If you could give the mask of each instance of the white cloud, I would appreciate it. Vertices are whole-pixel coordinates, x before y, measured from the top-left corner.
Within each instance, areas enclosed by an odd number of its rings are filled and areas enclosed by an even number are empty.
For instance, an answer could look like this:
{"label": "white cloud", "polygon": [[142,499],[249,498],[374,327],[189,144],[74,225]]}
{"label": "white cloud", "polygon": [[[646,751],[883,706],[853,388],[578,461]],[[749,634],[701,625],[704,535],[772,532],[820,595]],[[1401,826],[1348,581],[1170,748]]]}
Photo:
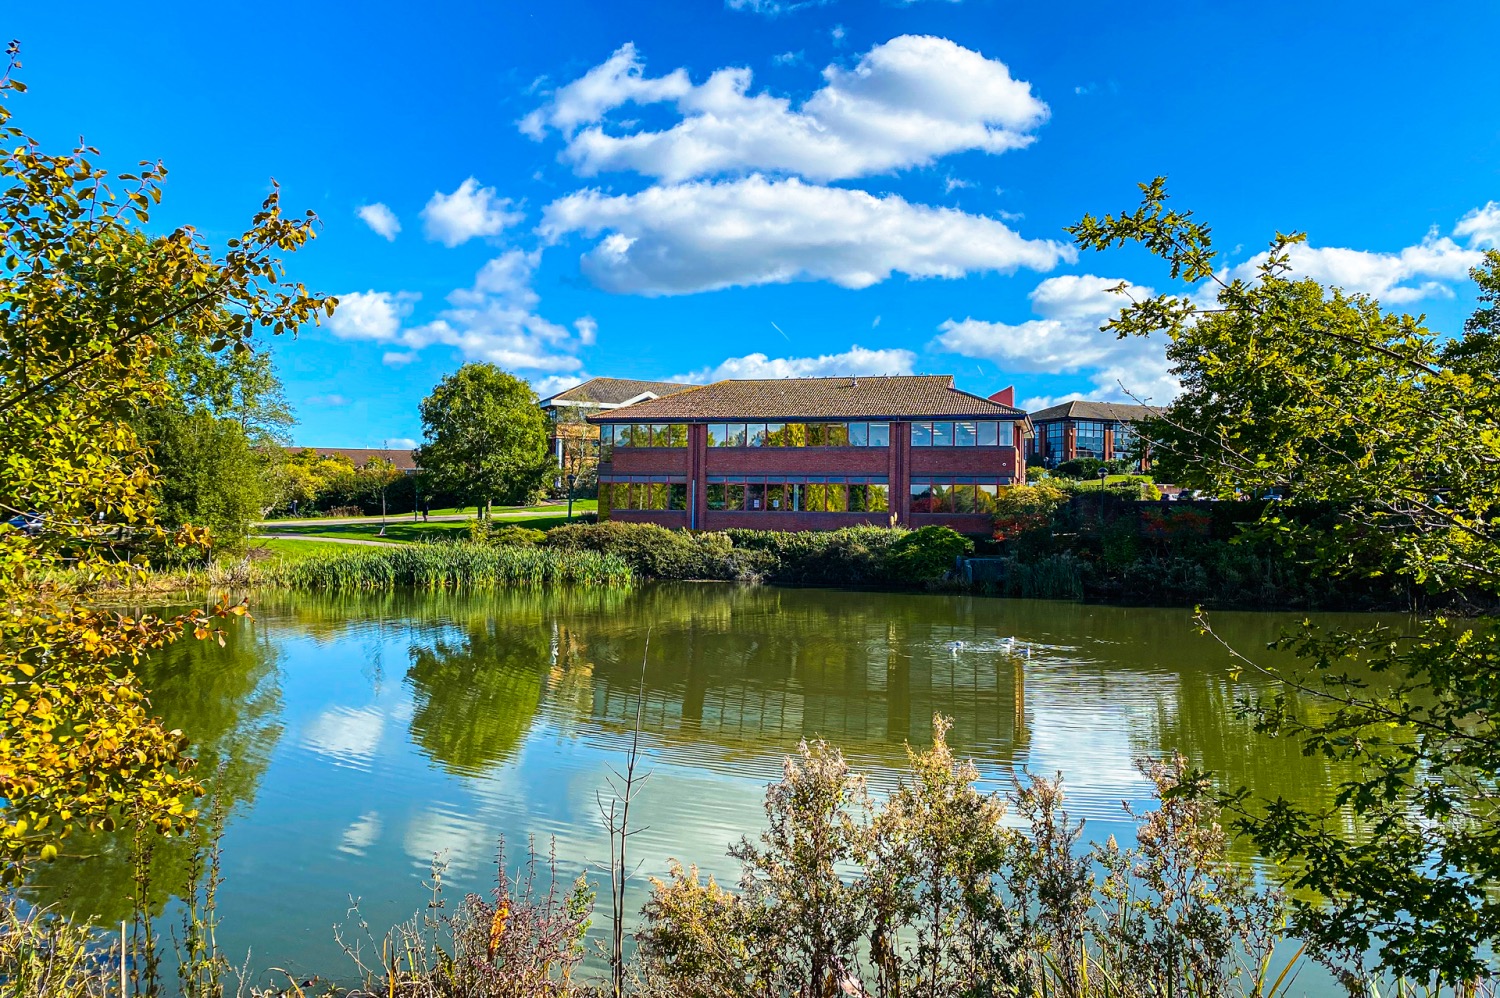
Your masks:
{"label": "white cloud", "polygon": [[831,0],[725,0],[726,9],[755,13],[771,17],[789,13],[805,7],[826,5]]}
{"label": "white cloud", "polygon": [[706,383],[728,379],[775,379],[791,377],[856,376],[874,376],[886,374],[912,374],[916,358],[915,353],[904,349],[868,349],[855,345],[844,353],[809,357],[769,358],[764,352],[724,360],[716,366],[676,377],[670,380]]}
{"label": "white cloud", "polygon": [[420,294],[411,292],[378,292],[373,290],[340,294],[338,307],[325,324],[337,338],[355,340],[392,341],[399,335],[403,318],[409,315],[415,302],[420,299]]}
{"label": "white cloud", "polygon": [[495,188],[481,187],[475,178],[469,177],[451,194],[435,192],[421,213],[427,238],[452,248],[474,237],[497,235],[508,226],[517,223],[524,217],[521,213],[509,211],[511,200],[497,197]]}
{"label": "white cloud", "polygon": [[590,380],[594,376],[582,370],[573,373],[554,375],[547,375],[528,379],[533,389],[540,398],[544,399]]}
{"label": "white cloud", "polygon": [[1467,239],[1469,246],[1475,248],[1500,248],[1500,202],[1491,201],[1482,207],[1471,210],[1456,224],[1453,232],[1454,236]]}
{"label": "white cloud", "polygon": [[[627,44],[581,78],[559,89],[548,104],[523,118],[522,131],[538,138],[549,125],[568,139],[564,155],[582,175],[625,169],[672,182],[727,173],[759,171],[796,174],[818,180],[848,179],[929,164],[944,155],[969,149],[997,153],[1029,145],[1049,112],[1027,83],[1013,79],[1006,65],[941,37],[904,35],[874,47],[850,70],[833,63],[823,71],[825,85],[799,105],[765,92],[751,94],[752,74],[748,68],[721,68],[700,85],[693,84],[684,69],[649,79],[633,45]],[[671,102],[682,120],[662,131],[606,129],[607,113],[626,105]]]}
{"label": "white cloud", "polygon": [[[1090,398],[1123,400],[1136,398],[1161,404],[1176,396],[1181,389],[1169,370],[1163,341],[1137,338],[1120,339],[1098,328],[1133,298],[1137,300],[1152,294],[1152,289],[1126,283],[1129,297],[1111,292],[1122,281],[1090,275],[1063,275],[1042,281],[1029,296],[1037,318],[1014,324],[969,319],[944,321],[932,348],[990,361],[1008,371],[1034,373],[1084,373],[1096,387]],[[1045,399],[1029,399],[1026,408],[1040,408]]]}
{"label": "white cloud", "polygon": [[384,446],[393,449],[411,449],[417,447],[419,442],[412,438],[392,438],[382,442]]}
{"label": "white cloud", "polygon": [[369,811],[362,815],[347,827],[341,835],[341,841],[338,847],[339,851],[356,856],[364,856],[368,850],[379,838],[383,827],[383,823],[378,811]]}
{"label": "white cloud", "polygon": [[554,240],[571,231],[603,237],[581,260],[582,269],[598,286],[614,292],[663,295],[800,280],[828,280],[846,288],[863,288],[887,279],[896,271],[917,278],[957,278],[976,271],[1049,270],[1063,260],[1076,259],[1076,250],[1061,242],[1025,239],[998,220],[951,209],[914,205],[893,194],[879,197],[860,191],[809,185],[797,179],[770,180],[757,175],[742,180],[653,187],[633,195],[609,196],[597,190],[576,191],[545,208],[540,232]]}
{"label": "white cloud", "polygon": [[[384,363],[397,367],[415,360],[420,351],[432,345],[454,346],[465,360],[491,362],[509,369],[541,371],[572,371],[582,367],[574,352],[595,342],[598,324],[589,316],[576,320],[571,330],[536,314],[539,299],[530,282],[541,253],[510,250],[491,260],[479,270],[471,287],[456,289],[447,296],[448,306],[429,322],[413,326],[402,324],[417,296],[411,293],[365,292],[343,296],[330,324],[336,334],[347,339],[365,339],[388,343],[397,348],[383,354]],[[345,312],[345,302],[353,302],[343,330],[338,325]]]}
{"label": "white cloud", "polygon": [[356,209],[356,214],[372,231],[392,242],[402,229],[399,220],[393,211],[384,204],[379,202],[361,206]]}
{"label": "white cloud", "polygon": [[[1315,247],[1304,243],[1289,247],[1288,256],[1293,276],[1308,277],[1352,293],[1364,293],[1378,299],[1383,305],[1399,305],[1433,297],[1453,297],[1452,283],[1466,280],[1469,270],[1483,261],[1483,249],[1500,245],[1500,203],[1493,201],[1470,211],[1456,223],[1450,236],[1441,236],[1435,226],[1420,242],[1393,252],[1377,252],[1334,247]],[[1252,280],[1268,255],[1263,251],[1241,264],[1220,272],[1222,277]],[[1215,288],[1207,284],[1199,290],[1211,296]]]}
{"label": "white cloud", "polygon": [[344,395],[336,394],[320,395],[310,396],[305,401],[310,405],[318,405],[332,407],[340,407],[348,404],[348,400]]}

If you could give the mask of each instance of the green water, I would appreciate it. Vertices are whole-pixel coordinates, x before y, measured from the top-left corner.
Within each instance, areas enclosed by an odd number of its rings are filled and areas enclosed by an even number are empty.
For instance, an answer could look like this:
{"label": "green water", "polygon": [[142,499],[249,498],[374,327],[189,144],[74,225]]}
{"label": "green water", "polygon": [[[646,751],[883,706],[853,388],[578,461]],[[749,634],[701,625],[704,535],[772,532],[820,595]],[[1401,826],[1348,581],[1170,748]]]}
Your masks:
{"label": "green water", "polygon": [[[1121,804],[1149,799],[1132,760],[1175,750],[1259,796],[1324,801],[1340,775],[1286,742],[1265,741],[1233,714],[1232,702],[1255,687],[1253,673],[1231,682],[1227,653],[1193,629],[1188,611],[983,598],[702,585],[609,592],[331,597],[266,594],[256,601],[255,620],[235,624],[224,647],[187,641],[143,668],[160,714],[192,737],[232,808],[224,837],[219,939],[231,961],[341,978],[351,969],[332,938],[355,897],[375,933],[419,909],[432,856],[443,854],[454,891],[488,890],[501,835],[514,859],[531,838],[544,852],[554,840],[561,873],[569,878],[610,856],[594,796],[628,744],[645,656],[644,766],[652,774],[636,805],[640,877],[662,873],[670,856],[734,879],[725,846],[761,826],[761,793],[800,738],[820,736],[838,744],[880,791],[904,762],[904,743],[925,743],[934,711],[954,718],[951,742],[978,762],[988,784],[1002,789],[1019,770],[1065,774],[1072,814],[1087,820],[1087,837],[1130,836]],[[129,911],[129,842],[101,836],[78,838],[36,889],[41,898],[115,923]],[[1224,612],[1213,617],[1223,638],[1258,655],[1294,616]],[[153,861],[160,902],[183,869],[185,846],[163,842]],[[1031,651],[1029,659],[1006,651],[1007,637]]]}

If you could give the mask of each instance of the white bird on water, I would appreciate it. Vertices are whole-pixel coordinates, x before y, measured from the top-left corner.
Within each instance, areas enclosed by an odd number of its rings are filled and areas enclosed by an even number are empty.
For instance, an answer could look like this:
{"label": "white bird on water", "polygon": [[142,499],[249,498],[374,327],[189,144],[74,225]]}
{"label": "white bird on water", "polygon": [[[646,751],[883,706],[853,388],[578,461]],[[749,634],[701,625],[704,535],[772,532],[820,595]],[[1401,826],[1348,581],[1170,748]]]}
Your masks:
{"label": "white bird on water", "polygon": [[946,644],[946,647],[952,655],[957,656],[960,651],[965,647],[965,643],[961,641],[951,641]]}

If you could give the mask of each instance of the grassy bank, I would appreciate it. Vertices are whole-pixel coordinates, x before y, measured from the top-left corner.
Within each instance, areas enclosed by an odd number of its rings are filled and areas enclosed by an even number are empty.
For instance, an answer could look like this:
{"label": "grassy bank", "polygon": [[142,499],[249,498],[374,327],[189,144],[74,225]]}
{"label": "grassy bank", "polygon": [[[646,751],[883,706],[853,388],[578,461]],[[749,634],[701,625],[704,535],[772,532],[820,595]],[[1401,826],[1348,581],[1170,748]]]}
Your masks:
{"label": "grassy bank", "polygon": [[633,577],[629,565],[618,556],[589,551],[566,551],[527,547],[504,547],[462,542],[446,544],[393,545],[390,549],[366,547],[316,553],[298,559],[272,562],[265,572],[261,583],[296,589],[324,591],[367,591],[408,587],[420,590],[475,590],[562,585],[617,587],[629,586]]}
{"label": "grassy bank", "polygon": [[[381,523],[333,523],[325,524],[300,522],[285,525],[273,524],[264,528],[266,532],[315,538],[366,540],[382,540],[394,543],[459,540],[469,536],[473,520],[416,522],[392,519],[385,524],[383,536]],[[506,517],[495,521],[499,526],[514,526],[543,531],[577,521],[582,512],[576,511],[572,522],[563,514]]]}

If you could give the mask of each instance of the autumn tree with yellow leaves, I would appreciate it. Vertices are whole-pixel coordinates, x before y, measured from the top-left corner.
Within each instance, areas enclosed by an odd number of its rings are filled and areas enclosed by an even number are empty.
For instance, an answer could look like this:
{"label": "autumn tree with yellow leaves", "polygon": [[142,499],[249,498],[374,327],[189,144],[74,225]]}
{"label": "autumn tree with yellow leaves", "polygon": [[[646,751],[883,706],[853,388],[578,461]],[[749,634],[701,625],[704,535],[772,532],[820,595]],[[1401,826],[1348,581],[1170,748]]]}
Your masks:
{"label": "autumn tree with yellow leaves", "polygon": [[[0,102],[0,128],[9,150],[0,155],[0,510],[21,524],[0,526],[0,873],[13,883],[35,862],[56,856],[71,829],[107,827],[126,819],[169,831],[190,821],[196,786],[183,732],[165,730],[131,669],[144,655],[185,635],[211,640],[218,620],[245,608],[226,604],[173,618],[122,614],[99,604],[99,590],[142,571],[147,551],[206,545],[206,532],[190,527],[167,531],[154,520],[152,468],[127,419],[165,396],[162,354],[185,343],[211,351],[246,350],[254,333],[284,334],[333,311],[337,300],[315,295],[287,279],[280,255],[297,250],[314,235],[315,217],[285,218],[274,188],[242,236],[216,252],[190,227],[143,239],[167,172],[160,164],[143,163],[138,173],[111,175],[93,162],[99,151],[83,145],[63,155],[49,154],[12,122],[12,109]],[[8,101],[26,90],[16,78],[18,46],[11,42],[0,97]]]}

